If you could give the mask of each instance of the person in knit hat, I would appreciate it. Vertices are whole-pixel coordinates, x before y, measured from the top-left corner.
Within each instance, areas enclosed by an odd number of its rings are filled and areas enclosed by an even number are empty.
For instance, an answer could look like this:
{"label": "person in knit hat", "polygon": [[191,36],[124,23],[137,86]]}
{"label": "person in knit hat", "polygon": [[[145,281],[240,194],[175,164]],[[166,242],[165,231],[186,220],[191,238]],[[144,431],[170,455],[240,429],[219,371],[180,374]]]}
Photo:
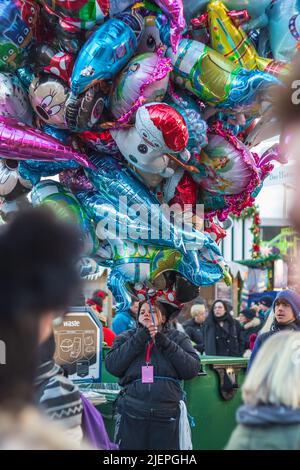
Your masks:
{"label": "person in knit hat", "polygon": [[240,336],[244,351],[243,357],[249,357],[251,354],[250,339],[253,334],[257,334],[262,326],[261,320],[256,315],[256,310],[249,308],[251,309],[245,309],[241,311],[238,319],[240,323],[242,328]]}
{"label": "person in knit hat", "polygon": [[258,309],[259,317],[262,321],[266,321],[269,315],[272,310],[273,299],[272,297],[268,295],[263,295],[259,300],[258,305]]}
{"label": "person in knit hat", "polygon": [[250,369],[257,354],[262,345],[270,336],[279,332],[288,330],[295,331],[300,331],[300,296],[294,291],[287,289],[279,292],[273,304],[274,318],[270,331],[262,334],[257,337],[248,365],[248,370]]}

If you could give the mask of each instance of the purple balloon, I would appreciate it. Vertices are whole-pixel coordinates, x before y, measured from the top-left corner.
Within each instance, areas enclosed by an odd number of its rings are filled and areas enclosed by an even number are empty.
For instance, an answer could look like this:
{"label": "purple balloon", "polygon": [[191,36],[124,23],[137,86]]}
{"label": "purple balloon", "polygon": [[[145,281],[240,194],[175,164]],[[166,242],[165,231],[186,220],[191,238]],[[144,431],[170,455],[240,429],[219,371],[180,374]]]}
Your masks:
{"label": "purple balloon", "polygon": [[63,144],[58,140],[44,133],[38,129],[33,128],[12,118],[4,117],[0,117],[0,156],[7,158],[20,160],[58,161],[75,160],[83,166],[89,168],[94,168],[94,166],[85,155],[77,152],[70,147]]}
{"label": "purple balloon", "polygon": [[77,169],[72,169],[66,170],[60,173],[59,178],[60,182],[69,189],[73,192],[84,191],[95,190],[93,185],[88,178],[84,173],[82,168]]}

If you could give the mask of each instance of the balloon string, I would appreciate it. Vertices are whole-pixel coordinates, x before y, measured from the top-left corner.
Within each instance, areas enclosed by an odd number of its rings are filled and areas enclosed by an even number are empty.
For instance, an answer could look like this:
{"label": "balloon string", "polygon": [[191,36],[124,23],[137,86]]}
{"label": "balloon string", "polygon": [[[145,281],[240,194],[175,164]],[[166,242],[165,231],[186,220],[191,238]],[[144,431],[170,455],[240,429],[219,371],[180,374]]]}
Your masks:
{"label": "balloon string", "polygon": [[[156,325],[154,314],[151,302],[149,297],[148,290],[145,284],[145,289],[146,293],[147,301],[149,304],[150,311],[152,319],[153,325]],[[152,340],[155,345],[155,338],[152,339]]]}
{"label": "balloon string", "polygon": [[175,156],[169,153],[164,154],[173,161],[177,163],[177,164],[185,169],[185,170],[196,173],[200,173],[200,171],[197,167],[190,165],[188,165],[183,162],[182,162]]}

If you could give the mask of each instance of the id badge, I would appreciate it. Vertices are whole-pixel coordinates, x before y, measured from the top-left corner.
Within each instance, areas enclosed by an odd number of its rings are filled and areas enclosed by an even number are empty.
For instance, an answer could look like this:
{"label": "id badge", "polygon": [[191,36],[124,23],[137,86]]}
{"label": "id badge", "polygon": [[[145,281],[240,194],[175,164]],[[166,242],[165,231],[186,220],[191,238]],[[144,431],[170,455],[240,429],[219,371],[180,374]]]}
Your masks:
{"label": "id badge", "polygon": [[154,382],[154,377],[153,366],[149,365],[145,366],[142,366],[142,383],[144,383],[149,384]]}

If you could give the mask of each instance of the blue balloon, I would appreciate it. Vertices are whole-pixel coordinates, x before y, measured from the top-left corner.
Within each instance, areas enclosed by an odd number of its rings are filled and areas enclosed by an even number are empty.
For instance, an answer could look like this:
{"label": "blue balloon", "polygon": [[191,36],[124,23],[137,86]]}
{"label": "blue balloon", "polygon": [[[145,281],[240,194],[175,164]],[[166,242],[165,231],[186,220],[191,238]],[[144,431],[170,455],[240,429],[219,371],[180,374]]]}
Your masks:
{"label": "blue balloon", "polygon": [[[144,245],[146,240],[139,240],[135,243],[131,240],[124,240],[114,233],[115,228],[127,223],[129,229],[134,224],[138,227],[137,221],[131,219],[124,213],[117,212],[113,207],[106,203],[104,198],[98,193],[94,191],[85,192],[81,191],[76,196],[81,206],[85,208],[86,213],[97,223],[96,233],[102,241],[94,259],[103,266],[110,266],[111,270],[108,285],[116,301],[117,309],[126,308],[127,303],[130,299],[129,286],[139,282],[152,282],[155,277],[161,274],[166,270],[172,270],[180,273],[183,277],[196,286],[213,284],[221,279],[224,274],[222,264],[223,260],[217,247],[210,237],[207,237],[202,249],[189,250],[185,253],[166,247],[148,244]],[[99,225],[105,218],[108,230],[105,234],[100,235]],[[112,227],[111,233],[108,227]]]}
{"label": "blue balloon", "polygon": [[271,48],[275,60],[290,61],[294,58],[298,51],[297,46],[300,40],[300,0],[279,0],[271,2],[266,12],[269,20],[269,33]]}
{"label": "blue balloon", "polygon": [[[33,160],[28,160],[24,161],[19,161],[19,172],[22,177],[29,180],[34,186],[39,182],[42,177],[54,176],[66,170],[79,168],[80,166],[77,162],[73,160],[61,162],[45,162]],[[45,124],[42,127],[43,132],[49,135],[66,144],[69,144],[71,134],[68,130],[55,128],[55,127]]]}
{"label": "blue balloon", "polygon": [[29,87],[35,77],[34,73],[30,67],[26,66],[22,67],[21,67],[16,70],[16,74],[27,92],[29,91]]}
{"label": "blue balloon", "polygon": [[108,80],[114,77],[126,64],[133,55],[144,27],[144,20],[142,16],[138,15],[134,16],[129,13],[123,13],[114,18],[108,20],[95,31],[84,45],[78,55],[75,63],[70,82],[71,91],[74,95],[78,95],[97,82],[101,80]]}
{"label": "blue balloon", "polygon": [[70,140],[71,134],[68,130],[64,129],[60,129],[49,125],[47,124],[43,124],[42,127],[43,132],[44,132],[49,135],[64,143],[69,145],[70,144]]}
{"label": "blue balloon", "polygon": [[225,263],[219,248],[209,235],[195,230],[191,225],[184,226],[180,224],[174,224],[169,216],[162,208],[155,196],[145,187],[141,181],[137,180],[130,170],[112,157],[106,156],[100,158],[96,155],[90,157],[90,161],[96,166],[97,170],[85,170],[97,192],[76,194],[79,201],[91,218],[97,223],[104,222],[109,226],[107,238],[111,237],[111,231],[118,237],[142,244],[173,248],[179,250],[185,257],[187,264],[191,262],[200,269],[198,252],[206,252],[210,260],[214,260],[214,264],[219,273],[225,271]]}
{"label": "blue balloon", "polygon": [[25,161],[19,161],[19,173],[21,177],[30,181],[35,186],[40,180],[43,177],[53,176],[58,174],[65,170],[72,169],[76,169],[81,166],[75,161],[57,162],[46,162],[31,160]]}

